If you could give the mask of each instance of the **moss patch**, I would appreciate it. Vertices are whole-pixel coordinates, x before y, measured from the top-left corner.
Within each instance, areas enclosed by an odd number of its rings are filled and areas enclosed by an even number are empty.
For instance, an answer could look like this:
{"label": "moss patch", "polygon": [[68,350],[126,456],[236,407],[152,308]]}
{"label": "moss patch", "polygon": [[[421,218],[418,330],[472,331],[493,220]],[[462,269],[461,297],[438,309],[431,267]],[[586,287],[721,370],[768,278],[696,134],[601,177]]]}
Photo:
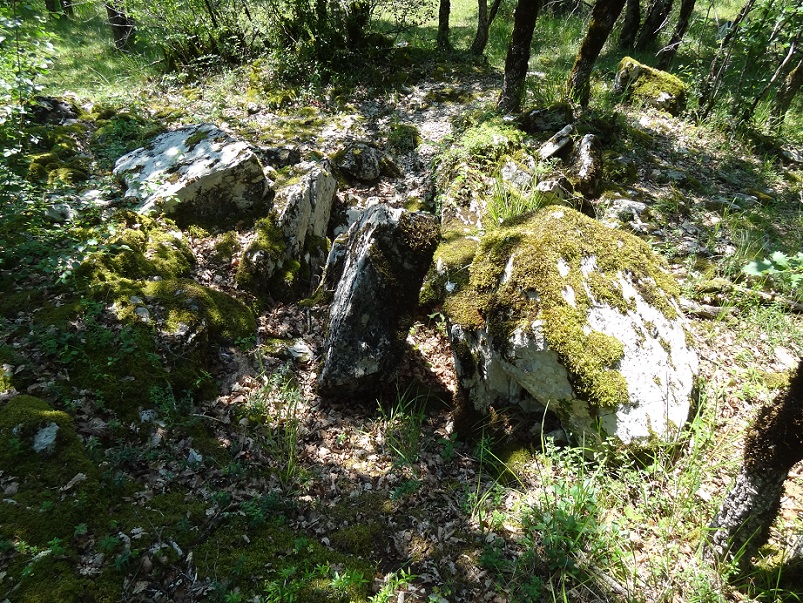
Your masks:
{"label": "moss patch", "polygon": [[646,244],[629,234],[608,228],[573,210],[545,208],[520,225],[501,228],[485,235],[471,265],[469,287],[446,300],[445,309],[451,321],[470,329],[485,327],[495,342],[507,341],[518,327],[529,328],[534,321],[542,321],[544,333],[551,349],[556,351],[574,379],[573,385],[579,396],[591,403],[603,407],[617,406],[628,400],[625,379],[614,367],[623,354],[622,344],[615,338],[587,329],[586,318],[593,301],[606,303],[625,313],[632,302],[625,301],[621,293],[620,274],[625,271],[643,298],[672,319],[677,312],[670,301],[678,295],[678,286]]}
{"label": "moss patch", "polygon": [[[367,601],[369,581],[373,579],[374,571],[370,563],[326,548],[317,541],[285,526],[282,517],[274,511],[270,518],[261,519],[258,514],[248,511],[251,507],[246,506],[246,518],[233,518],[214,533],[209,540],[195,549],[195,561],[202,575],[226,577],[225,588],[230,591],[236,588],[245,595],[281,593],[283,597],[293,596],[293,600],[315,602],[334,602]],[[336,575],[347,573],[363,578],[347,584],[335,581]]]}
{"label": "moss patch", "polygon": [[[54,410],[43,400],[29,396],[16,396],[0,409],[0,476],[6,488],[13,486],[0,503],[0,540],[13,545],[13,551],[7,565],[8,573],[4,580],[4,585],[17,584],[11,600],[34,603],[57,600],[119,601],[119,588],[105,579],[92,580],[78,575],[76,567],[82,544],[76,537],[76,528],[81,525],[90,531],[106,510],[108,503],[99,484],[99,469],[87,458],[82,444],[75,432],[72,419],[64,412]],[[44,430],[55,435],[51,446],[45,448],[41,437]]]}

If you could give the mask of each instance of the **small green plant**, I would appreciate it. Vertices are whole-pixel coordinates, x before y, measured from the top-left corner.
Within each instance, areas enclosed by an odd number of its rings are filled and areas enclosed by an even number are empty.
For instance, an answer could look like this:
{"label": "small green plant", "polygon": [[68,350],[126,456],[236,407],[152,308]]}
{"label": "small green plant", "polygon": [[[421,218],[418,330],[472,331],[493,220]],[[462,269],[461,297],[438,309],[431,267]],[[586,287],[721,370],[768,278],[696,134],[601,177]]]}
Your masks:
{"label": "small green plant", "polygon": [[379,408],[383,422],[385,442],[395,458],[394,462],[399,465],[406,466],[414,469],[423,445],[423,438],[421,430],[425,419],[424,406],[426,402],[426,396],[416,394],[409,388],[404,391],[397,391],[396,403],[388,410],[379,403]]}
{"label": "small green plant", "polygon": [[161,416],[170,424],[174,424],[188,417],[192,411],[193,405],[193,401],[192,396],[188,393],[178,399],[169,384],[163,386],[152,386],[149,392],[151,401],[160,412]]}
{"label": "small green plant", "polygon": [[404,588],[411,583],[417,577],[404,568],[385,577],[385,583],[376,595],[369,599],[370,603],[390,603],[391,600],[397,600],[394,596],[399,589]]}
{"label": "small green plant", "polygon": [[787,280],[794,290],[803,279],[803,252],[799,252],[793,256],[789,256],[782,252],[776,251],[768,258],[752,261],[742,268],[743,273],[749,276],[761,277],[770,276],[777,276],[782,280]]}
{"label": "small green plant", "polygon": [[283,489],[288,492],[296,487],[301,473],[301,466],[299,460],[299,440],[301,428],[301,419],[299,415],[302,399],[300,390],[288,367],[284,367],[269,375],[263,375],[263,386],[248,397],[242,412],[249,420],[260,425],[260,440],[277,467],[277,476]]}

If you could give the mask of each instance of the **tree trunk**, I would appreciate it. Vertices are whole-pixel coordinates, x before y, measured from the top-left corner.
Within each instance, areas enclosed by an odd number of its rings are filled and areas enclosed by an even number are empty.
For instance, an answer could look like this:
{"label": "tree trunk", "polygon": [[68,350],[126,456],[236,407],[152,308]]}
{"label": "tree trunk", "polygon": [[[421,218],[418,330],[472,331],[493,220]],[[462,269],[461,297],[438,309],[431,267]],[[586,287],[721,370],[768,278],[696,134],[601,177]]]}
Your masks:
{"label": "tree trunk", "polygon": [[711,523],[710,548],[719,559],[737,560],[743,569],[749,566],[751,557],[767,539],[771,525],[777,514],[785,480],[790,469],[803,458],[803,360],[802,358],[788,390],[781,400],[761,408],[746,435],[743,466],[733,487],[724,500],[720,511]]}
{"label": "tree trunk", "polygon": [[691,15],[695,5],[695,0],[682,0],[679,14],[675,29],[668,45],[659,52],[660,56],[658,68],[664,70],[668,70],[686,33]]}
{"label": "tree trunk", "polygon": [[55,13],[59,12],[61,7],[59,0],[45,0],[45,4],[47,12]]}
{"label": "tree trunk", "polygon": [[440,0],[438,22],[437,47],[443,50],[447,50],[451,48],[449,38],[450,0]]}
{"label": "tree trunk", "polygon": [[803,56],[797,64],[787,75],[783,82],[780,86],[773,103],[773,115],[779,127],[783,122],[785,114],[789,111],[793,100],[803,86]]}
{"label": "tree trunk", "polygon": [[74,0],[60,0],[61,7],[63,11],[66,15],[70,17],[74,15]]}
{"label": "tree trunk", "polygon": [[718,559],[737,560],[742,568],[748,567],[751,557],[768,536],[770,527],[778,512],[784,484],[788,471],[781,470],[769,471],[763,469],[758,471],[749,471],[743,467],[710,527],[713,531],[710,537],[710,546]]}
{"label": "tree trunk", "polygon": [[621,31],[618,45],[620,49],[625,51],[632,50],[639,28],[641,16],[640,0],[626,0],[625,16]]}
{"label": "tree trunk", "polygon": [[588,105],[590,94],[590,76],[594,65],[615,23],[625,4],[625,0],[597,0],[592,11],[588,29],[579,49],[567,83],[569,96],[584,106]]}
{"label": "tree trunk", "polygon": [[497,110],[503,113],[511,113],[519,110],[523,99],[524,86],[530,55],[530,49],[536,20],[542,4],[541,0],[518,0],[514,15],[514,26],[506,58],[503,85],[497,105]]}
{"label": "tree trunk", "polygon": [[756,0],[747,0],[726,34],[712,62],[708,75],[701,85],[698,100],[698,118],[702,120],[708,117],[713,107],[725,73],[729,65],[733,50],[730,43],[739,29],[741,23],[752,9]]}
{"label": "tree trunk", "polygon": [[133,45],[135,37],[135,25],[134,20],[121,10],[122,8],[118,3],[112,2],[106,2],[105,7],[107,12],[108,20],[112,30],[116,50],[127,50]]}
{"label": "tree trunk", "polygon": [[489,13],[487,4],[487,0],[478,0],[478,22],[477,31],[473,42],[471,46],[471,52],[476,55],[482,55],[487,44],[489,36],[489,30],[501,4],[501,0],[494,0]]}
{"label": "tree trunk", "polygon": [[642,27],[634,46],[636,50],[643,51],[655,46],[658,34],[666,25],[668,21],[668,16],[672,8],[673,0],[653,0],[649,8]]}

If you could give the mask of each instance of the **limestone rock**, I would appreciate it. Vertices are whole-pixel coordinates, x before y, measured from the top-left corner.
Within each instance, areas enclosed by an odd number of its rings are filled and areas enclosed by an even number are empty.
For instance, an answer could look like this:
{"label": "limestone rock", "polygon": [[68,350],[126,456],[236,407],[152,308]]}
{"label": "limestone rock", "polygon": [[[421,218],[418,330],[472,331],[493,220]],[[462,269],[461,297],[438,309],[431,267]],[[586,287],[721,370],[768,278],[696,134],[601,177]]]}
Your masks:
{"label": "limestone rock", "polygon": [[575,189],[587,197],[593,197],[597,195],[600,188],[603,171],[602,156],[596,136],[592,134],[585,134],[573,154],[572,169],[575,180]]}
{"label": "limestone rock", "polygon": [[297,183],[282,189],[276,194],[275,203],[278,214],[278,225],[285,237],[288,257],[299,257],[308,237],[324,238],[326,234],[337,187],[337,182],[329,162],[325,161],[320,164],[307,164],[302,168],[307,170]]}
{"label": "limestone rock", "polygon": [[329,326],[324,345],[324,360],[318,383],[320,392],[327,396],[333,396],[374,393],[395,371],[401,354],[410,316],[416,306],[420,287],[438,242],[438,228],[435,218],[428,214],[391,208],[385,205],[377,205],[367,209],[363,216],[332,249],[332,261],[327,267],[324,283],[337,283],[330,312]]}
{"label": "limestone rock", "polygon": [[398,177],[401,173],[399,169],[387,155],[371,144],[357,141],[351,143],[335,155],[336,166],[349,176],[359,181],[369,183],[374,182],[384,175],[391,177]]}
{"label": "limestone rock", "polygon": [[118,159],[113,173],[126,187],[126,197],[136,199],[137,211],[144,214],[168,214],[185,223],[226,220],[235,220],[242,215],[263,215],[268,206],[268,196],[271,186],[256,155],[248,143],[236,140],[210,123],[183,128],[157,136],[151,143]]}
{"label": "limestone rock", "polygon": [[566,103],[559,103],[549,107],[531,110],[522,114],[517,120],[520,128],[529,133],[557,131],[572,123],[574,119],[573,112],[570,104]]}
{"label": "limestone rock", "polygon": [[571,134],[574,130],[573,125],[569,124],[556,133],[541,146],[538,152],[539,156],[542,160],[555,156],[566,149],[570,149],[572,141]]}
{"label": "limestone rock", "polygon": [[677,305],[677,285],[647,245],[631,235],[607,227],[568,208],[547,207],[522,224],[488,233],[482,240],[471,265],[469,285],[447,300],[445,306],[459,383],[468,400],[480,411],[495,405],[518,405],[539,417],[545,407],[558,413],[564,427],[577,441],[593,447],[609,437],[622,444],[672,442],[687,419],[698,362],[696,354],[688,347],[684,322]]}
{"label": "limestone rock", "polygon": [[675,116],[685,110],[687,86],[680,79],[673,75],[644,65],[629,57],[625,57],[620,61],[615,78],[614,87],[615,92],[624,94],[630,99],[653,107]]}
{"label": "limestone rock", "polygon": [[297,182],[279,190],[275,198],[275,210],[271,215],[256,222],[255,229],[256,237],[243,253],[237,277],[239,284],[258,292],[268,292],[277,297],[288,297],[298,281],[297,276],[302,271],[311,278],[318,273],[326,258],[326,239],[337,183],[328,160],[319,164],[309,163],[298,167],[303,174]]}

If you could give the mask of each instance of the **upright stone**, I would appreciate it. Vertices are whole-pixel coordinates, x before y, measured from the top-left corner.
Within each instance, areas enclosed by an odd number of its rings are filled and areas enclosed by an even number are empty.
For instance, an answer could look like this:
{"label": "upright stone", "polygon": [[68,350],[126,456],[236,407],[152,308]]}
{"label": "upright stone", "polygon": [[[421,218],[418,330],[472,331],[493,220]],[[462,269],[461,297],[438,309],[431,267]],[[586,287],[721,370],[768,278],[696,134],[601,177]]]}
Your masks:
{"label": "upright stone", "polygon": [[376,205],[370,208],[333,247],[324,282],[335,288],[324,349],[324,362],[319,378],[319,391],[323,396],[336,396],[372,393],[394,373],[402,353],[406,330],[417,303],[422,282],[438,243],[439,233],[436,219],[428,214]]}

